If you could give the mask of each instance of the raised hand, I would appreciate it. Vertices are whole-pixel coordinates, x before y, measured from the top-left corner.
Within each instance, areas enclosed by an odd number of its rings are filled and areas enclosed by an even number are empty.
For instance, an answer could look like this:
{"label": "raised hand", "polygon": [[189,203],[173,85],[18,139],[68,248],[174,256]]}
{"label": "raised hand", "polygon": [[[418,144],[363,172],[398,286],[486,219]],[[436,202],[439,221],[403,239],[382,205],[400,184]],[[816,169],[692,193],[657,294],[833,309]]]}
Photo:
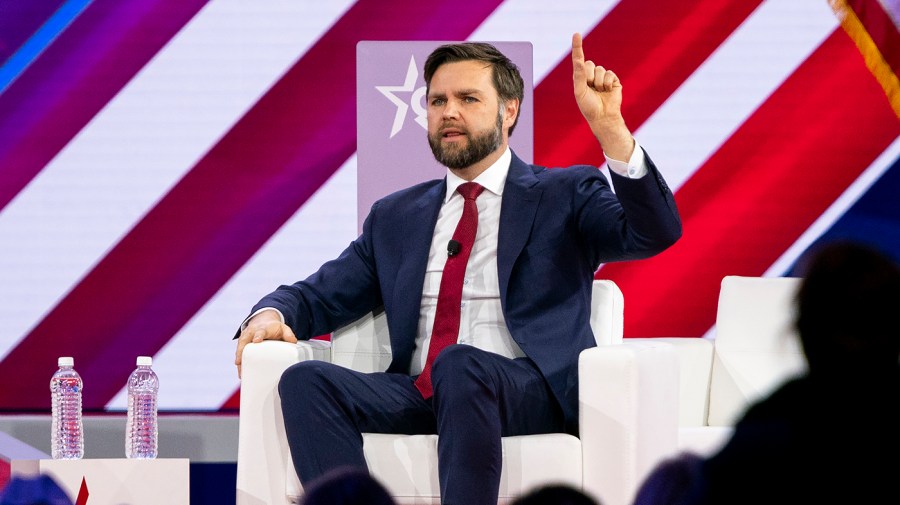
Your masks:
{"label": "raised hand", "polygon": [[633,140],[621,114],[622,94],[622,84],[614,72],[585,59],[581,33],[574,33],[572,39],[573,82],[575,99],[581,112],[606,153],[609,157],[623,161],[627,161],[633,149]]}

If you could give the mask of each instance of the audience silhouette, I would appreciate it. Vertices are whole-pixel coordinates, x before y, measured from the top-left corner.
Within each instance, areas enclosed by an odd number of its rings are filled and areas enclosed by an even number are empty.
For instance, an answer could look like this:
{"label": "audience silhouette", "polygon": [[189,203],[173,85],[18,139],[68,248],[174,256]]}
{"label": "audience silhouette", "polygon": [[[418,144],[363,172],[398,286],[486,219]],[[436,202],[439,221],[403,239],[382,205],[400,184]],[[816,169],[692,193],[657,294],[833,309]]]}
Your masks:
{"label": "audience silhouette", "polygon": [[634,501],[634,505],[649,505],[680,504],[686,500],[694,485],[698,482],[700,469],[704,459],[699,455],[691,452],[682,452],[659,463],[656,467],[642,484]]}
{"label": "audience silhouette", "polygon": [[600,505],[599,502],[580,490],[570,485],[564,484],[547,484],[533,489],[512,501],[511,505]]}
{"label": "audience silhouette", "polygon": [[13,476],[0,491],[0,505],[72,505],[72,501],[61,487],[51,476],[44,474],[26,477]]}
{"label": "audience silhouette", "polygon": [[300,505],[395,505],[395,501],[383,485],[370,475],[366,470],[353,467],[340,467],[324,474],[310,483],[305,490]]}
{"label": "audience silhouette", "polygon": [[795,324],[808,365],[808,372],[779,386],[774,392],[750,406],[736,425],[733,435],[719,452],[704,460],[688,454],[662,462],[638,491],[636,505],[658,505],[846,503],[900,503],[896,459],[900,449],[900,267],[888,256],[871,246],[842,241],[823,245],[804,257],[798,270],[802,280],[795,301]]}

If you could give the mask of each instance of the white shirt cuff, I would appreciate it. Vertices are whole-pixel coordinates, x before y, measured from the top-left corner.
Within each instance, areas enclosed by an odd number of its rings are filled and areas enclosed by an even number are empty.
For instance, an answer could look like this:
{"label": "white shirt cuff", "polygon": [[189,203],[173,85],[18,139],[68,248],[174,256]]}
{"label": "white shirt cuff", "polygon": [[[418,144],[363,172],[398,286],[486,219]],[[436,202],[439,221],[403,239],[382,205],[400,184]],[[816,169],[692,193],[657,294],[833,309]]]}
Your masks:
{"label": "white shirt cuff", "polygon": [[625,162],[610,158],[604,154],[609,169],[621,176],[633,179],[641,178],[649,172],[649,170],[646,164],[644,152],[640,145],[635,141],[634,150],[629,160]]}

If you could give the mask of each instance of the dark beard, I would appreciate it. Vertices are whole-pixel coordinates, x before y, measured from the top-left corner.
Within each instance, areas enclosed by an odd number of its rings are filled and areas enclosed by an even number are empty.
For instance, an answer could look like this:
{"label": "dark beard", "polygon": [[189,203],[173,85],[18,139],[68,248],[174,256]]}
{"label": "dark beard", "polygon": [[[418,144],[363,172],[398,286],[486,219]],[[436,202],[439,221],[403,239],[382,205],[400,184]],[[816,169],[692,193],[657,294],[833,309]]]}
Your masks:
{"label": "dark beard", "polygon": [[503,119],[502,114],[498,111],[497,121],[494,129],[476,135],[466,134],[469,140],[468,146],[464,148],[458,148],[454,146],[442,146],[440,134],[436,136],[428,135],[429,145],[436,160],[443,165],[451,169],[463,169],[481,161],[500,147],[502,140],[502,125]]}

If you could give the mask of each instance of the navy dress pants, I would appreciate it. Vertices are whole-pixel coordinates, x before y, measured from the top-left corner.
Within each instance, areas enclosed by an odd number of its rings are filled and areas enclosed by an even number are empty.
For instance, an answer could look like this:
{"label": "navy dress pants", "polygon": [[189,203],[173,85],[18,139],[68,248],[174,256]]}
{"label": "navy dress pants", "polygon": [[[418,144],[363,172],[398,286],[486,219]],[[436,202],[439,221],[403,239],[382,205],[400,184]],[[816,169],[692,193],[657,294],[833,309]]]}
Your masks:
{"label": "navy dress pants", "polygon": [[432,367],[433,397],[425,401],[414,385],[414,376],[389,373],[361,373],[322,361],[306,361],[293,365],[283,373],[279,387],[287,437],[295,470],[304,486],[332,469],[342,467],[367,468],[363,451],[362,433],[438,434],[438,463],[442,505],[497,505],[502,462],[501,437],[565,431],[563,414],[548,385],[533,362],[526,358],[511,359],[466,345],[457,344],[446,347],[436,359]]}

